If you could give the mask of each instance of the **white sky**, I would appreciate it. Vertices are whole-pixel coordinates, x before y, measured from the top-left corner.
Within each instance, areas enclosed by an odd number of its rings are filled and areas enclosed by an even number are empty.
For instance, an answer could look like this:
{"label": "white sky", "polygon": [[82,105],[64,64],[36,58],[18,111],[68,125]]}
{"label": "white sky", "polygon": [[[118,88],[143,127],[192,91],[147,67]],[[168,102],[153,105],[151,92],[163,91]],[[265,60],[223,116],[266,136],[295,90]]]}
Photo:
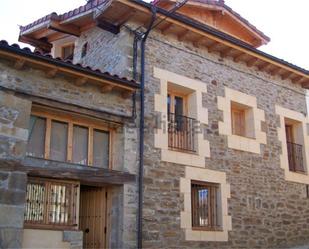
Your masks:
{"label": "white sky", "polygon": [[[225,3],[236,11],[271,38],[271,42],[260,49],[270,54],[283,59],[304,68],[309,69],[309,17],[308,13],[309,7],[309,0],[304,0],[226,0]],[[18,25],[25,25],[52,12],[61,13],[72,9],[81,5],[85,4],[86,0],[0,0],[1,5],[0,14],[0,40],[4,39],[11,43],[17,42],[18,38],[19,29]]]}

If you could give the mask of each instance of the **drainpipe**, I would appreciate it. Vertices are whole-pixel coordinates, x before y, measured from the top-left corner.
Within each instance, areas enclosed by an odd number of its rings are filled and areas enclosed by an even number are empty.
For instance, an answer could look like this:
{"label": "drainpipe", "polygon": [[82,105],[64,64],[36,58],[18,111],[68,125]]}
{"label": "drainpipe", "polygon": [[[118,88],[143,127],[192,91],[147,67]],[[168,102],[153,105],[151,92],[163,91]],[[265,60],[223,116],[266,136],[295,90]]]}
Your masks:
{"label": "drainpipe", "polygon": [[156,8],[153,4],[151,8],[152,17],[148,28],[145,33],[140,36],[141,42],[141,68],[140,85],[141,83],[140,90],[140,130],[139,157],[139,161],[138,184],[138,207],[137,230],[137,248],[142,249],[142,242],[143,238],[142,229],[143,204],[143,192],[144,160],[144,121],[145,105],[144,101],[145,73],[145,45],[149,34],[151,30],[156,19]]}

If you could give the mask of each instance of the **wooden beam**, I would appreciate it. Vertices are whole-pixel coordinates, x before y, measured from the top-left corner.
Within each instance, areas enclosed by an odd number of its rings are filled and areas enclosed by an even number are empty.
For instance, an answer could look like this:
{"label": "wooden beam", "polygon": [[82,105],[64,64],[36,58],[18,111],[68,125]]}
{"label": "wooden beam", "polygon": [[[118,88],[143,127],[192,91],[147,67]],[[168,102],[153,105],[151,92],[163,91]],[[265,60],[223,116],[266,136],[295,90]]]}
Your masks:
{"label": "wooden beam", "polygon": [[220,57],[223,58],[227,56],[233,49],[234,48],[229,47],[225,49],[224,48],[221,52],[220,50]]}
{"label": "wooden beam", "polygon": [[258,60],[258,58],[254,58],[250,59],[250,60],[246,62],[247,66],[250,67],[254,66],[254,65]]}
{"label": "wooden beam", "polygon": [[169,29],[171,28],[173,24],[172,23],[168,23],[166,26],[163,26],[165,27],[161,29],[161,33],[164,35],[168,33]]}
{"label": "wooden beam", "polygon": [[81,86],[85,85],[88,80],[88,78],[86,77],[79,77],[81,78],[77,78],[76,82],[75,80],[75,85],[77,86]]}
{"label": "wooden beam", "polygon": [[281,69],[280,67],[277,67],[269,73],[273,76],[274,76],[278,74],[280,74],[278,73],[282,70]]}
{"label": "wooden beam", "polygon": [[258,66],[258,69],[261,71],[266,71],[267,69],[271,64],[267,62],[266,63],[262,63],[264,64]]}
{"label": "wooden beam", "polygon": [[207,48],[208,52],[211,53],[217,50],[219,43],[215,42],[208,47]]}
{"label": "wooden beam", "polygon": [[81,33],[79,27],[76,26],[72,24],[67,24],[63,25],[58,21],[50,21],[50,22],[47,27],[49,29],[57,31],[63,33],[71,35],[78,37],[79,37]]}
{"label": "wooden beam", "polygon": [[18,70],[20,70],[24,67],[26,60],[24,59],[17,59],[16,62],[15,62],[13,67]]}
{"label": "wooden beam", "polygon": [[57,68],[54,68],[50,69],[50,70],[46,72],[46,77],[49,78],[54,78],[56,75],[58,71],[58,69]]}
{"label": "wooden beam", "polygon": [[296,84],[296,83],[300,82],[303,78],[302,76],[296,76],[296,77],[292,79],[292,82]]}
{"label": "wooden beam", "polygon": [[286,80],[287,79],[292,75],[292,71],[291,73],[290,71],[282,75],[281,76],[282,80]]}
{"label": "wooden beam", "polygon": [[243,56],[247,55],[245,53],[241,53],[237,55],[233,58],[234,63],[235,62],[239,62],[243,57]]}
{"label": "wooden beam", "polygon": [[131,91],[123,91],[121,95],[122,97],[122,98],[126,99],[130,97],[130,95],[131,97],[133,92]]}
{"label": "wooden beam", "polygon": [[306,80],[302,82],[302,87],[308,89],[309,89],[309,79]]}
{"label": "wooden beam", "polygon": [[179,33],[177,37],[178,41],[184,41],[186,36],[189,32],[190,31],[186,30],[184,31],[180,33]]}
{"label": "wooden beam", "polygon": [[42,40],[36,39],[30,38],[32,37],[24,36],[20,36],[19,39],[20,43],[21,42],[27,43],[36,47],[38,47],[44,51],[44,52],[49,53],[50,53],[52,48],[52,44],[48,42]]}
{"label": "wooden beam", "polygon": [[110,32],[114,34],[118,34],[120,31],[120,27],[119,25],[115,25],[112,23],[106,20],[102,19],[97,19],[96,22],[97,27],[101,28],[102,29]]}
{"label": "wooden beam", "polygon": [[102,87],[101,88],[101,93],[107,93],[112,91],[113,90],[113,86],[111,85],[106,85]]}

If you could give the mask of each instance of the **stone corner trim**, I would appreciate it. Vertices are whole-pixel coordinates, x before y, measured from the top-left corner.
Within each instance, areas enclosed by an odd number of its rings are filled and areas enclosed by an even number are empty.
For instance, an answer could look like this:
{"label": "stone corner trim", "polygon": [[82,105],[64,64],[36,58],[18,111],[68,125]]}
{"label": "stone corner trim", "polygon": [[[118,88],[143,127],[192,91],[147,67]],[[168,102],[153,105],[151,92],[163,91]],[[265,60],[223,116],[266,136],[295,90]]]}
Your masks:
{"label": "stone corner trim", "polygon": [[[260,154],[260,144],[266,144],[266,133],[262,131],[261,122],[265,120],[265,115],[263,110],[257,108],[257,101],[255,96],[248,95],[244,93],[225,87],[225,97],[218,96],[218,109],[223,111],[223,123],[221,120],[219,123],[219,134],[227,136],[228,142],[228,147],[234,149],[253,153]],[[252,109],[252,116],[253,120],[251,120],[253,125],[252,130],[254,133],[254,137],[250,138],[234,135],[232,134],[231,113],[231,103],[233,102],[247,106]]]}
{"label": "stone corner trim", "polygon": [[210,157],[210,150],[209,141],[205,140],[203,134],[201,133],[196,134],[197,144],[196,142],[197,153],[188,153],[170,150],[168,146],[167,117],[167,100],[168,84],[177,85],[190,90],[191,94],[188,94],[188,110],[190,117],[194,118],[201,124],[208,124],[208,109],[202,106],[202,93],[207,93],[207,85],[203,82],[192,79],[161,69],[154,67],[154,77],[160,79],[160,93],[155,95],[155,111],[160,113],[162,123],[166,124],[165,127],[158,129],[155,135],[155,147],[161,149],[161,160],[163,161],[185,165],[189,165],[199,167],[205,167],[205,157]]}
{"label": "stone corner trim", "polygon": [[[280,156],[280,166],[284,171],[285,176],[285,180],[300,183],[309,184],[309,178],[308,171],[309,167],[308,163],[309,157],[309,139],[308,135],[307,130],[308,117],[303,114],[299,112],[284,108],[278,105],[275,106],[276,113],[280,118],[280,126],[277,126],[278,138],[281,143],[282,149],[282,153]],[[299,122],[298,136],[304,148],[304,166],[306,173],[298,173],[290,171],[289,168],[288,156],[286,140],[285,122],[285,118],[287,118]]]}
{"label": "stone corner trim", "polygon": [[[224,172],[211,170],[207,169],[203,169],[191,167],[185,167],[185,178],[180,178],[180,191],[184,196],[184,211],[181,212],[181,227],[185,232],[185,239],[189,241],[216,241],[221,242],[228,241],[228,231],[232,231],[232,223],[231,216],[228,215],[228,198],[230,198],[230,185],[226,181],[226,173]],[[222,227],[222,231],[200,231],[192,230],[191,209],[191,181],[194,180],[212,183],[216,183],[220,185],[219,192],[219,203],[218,207],[219,217],[218,217],[221,222]]]}

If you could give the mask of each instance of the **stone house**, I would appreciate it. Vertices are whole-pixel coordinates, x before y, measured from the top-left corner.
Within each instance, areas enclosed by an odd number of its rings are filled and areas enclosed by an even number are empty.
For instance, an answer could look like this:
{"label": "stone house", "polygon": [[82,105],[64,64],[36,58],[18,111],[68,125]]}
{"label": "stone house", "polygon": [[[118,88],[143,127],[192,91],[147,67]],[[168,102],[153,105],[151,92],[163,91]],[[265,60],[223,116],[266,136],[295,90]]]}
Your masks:
{"label": "stone house", "polygon": [[220,0],[156,1],[156,6],[140,0],[91,0],[85,5],[60,15],[53,13],[21,28],[19,40],[35,47],[35,52],[0,41],[0,248],[188,248],[231,249],[306,248],[309,244],[309,140],[306,90],[309,86],[309,71],[256,49],[270,41],[268,37]]}

